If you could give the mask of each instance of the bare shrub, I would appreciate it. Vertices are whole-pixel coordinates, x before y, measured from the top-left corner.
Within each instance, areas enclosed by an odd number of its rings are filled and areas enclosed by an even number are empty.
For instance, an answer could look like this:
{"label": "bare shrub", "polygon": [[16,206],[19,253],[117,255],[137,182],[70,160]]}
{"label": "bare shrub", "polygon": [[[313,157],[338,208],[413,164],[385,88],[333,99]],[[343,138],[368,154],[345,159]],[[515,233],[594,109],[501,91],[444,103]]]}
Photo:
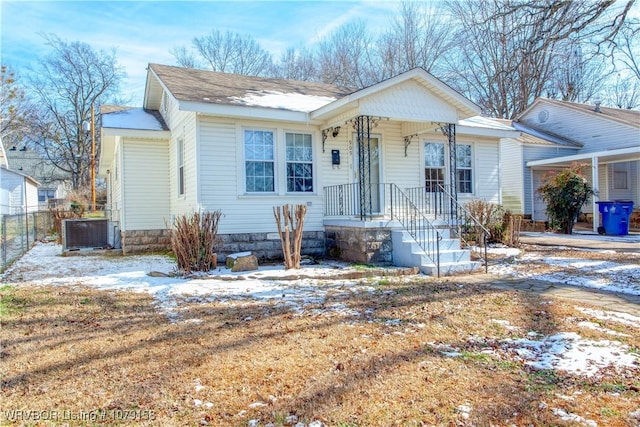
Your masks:
{"label": "bare shrub", "polygon": [[520,234],[522,222],[522,215],[513,215],[507,211],[504,215],[503,219],[504,229],[502,237],[502,243],[509,246],[514,247],[519,245],[520,241]]}
{"label": "bare shrub", "polygon": [[[283,251],[285,267],[287,269],[300,269],[301,250],[302,234],[306,209],[306,205],[296,205],[294,208],[294,217],[288,204],[281,207],[277,206],[273,208],[279,234]],[[284,225],[282,225],[282,219],[284,219]]]}
{"label": "bare shrub", "polygon": [[[503,233],[505,229],[504,219],[506,211],[503,206],[477,199],[465,203],[465,207],[490,233],[489,242],[502,242],[503,237]],[[482,241],[479,238],[475,241]]]}
{"label": "bare shrub", "polygon": [[217,259],[215,251],[215,247],[217,243],[218,224],[222,214],[220,210],[201,213],[195,212],[189,215],[183,215],[177,217],[170,232],[172,250],[176,258],[177,263],[180,270],[186,273],[194,271],[208,271],[214,268]]}
{"label": "bare shrub", "polygon": [[62,242],[62,221],[68,219],[74,219],[81,218],[83,212],[76,210],[51,209],[50,211],[52,215],[53,223],[53,230],[57,235],[57,241],[60,245]]}

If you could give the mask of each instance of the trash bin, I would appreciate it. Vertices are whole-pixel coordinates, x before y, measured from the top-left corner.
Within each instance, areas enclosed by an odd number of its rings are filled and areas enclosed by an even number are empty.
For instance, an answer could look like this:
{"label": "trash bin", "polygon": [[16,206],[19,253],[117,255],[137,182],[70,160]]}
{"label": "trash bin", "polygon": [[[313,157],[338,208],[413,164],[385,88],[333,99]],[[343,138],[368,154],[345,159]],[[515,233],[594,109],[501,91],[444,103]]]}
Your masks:
{"label": "trash bin", "polygon": [[596,202],[599,206],[599,211],[602,217],[602,230],[598,229],[600,234],[615,235],[627,235],[629,231],[629,218],[633,209],[633,201],[619,200],[613,201],[600,201]]}

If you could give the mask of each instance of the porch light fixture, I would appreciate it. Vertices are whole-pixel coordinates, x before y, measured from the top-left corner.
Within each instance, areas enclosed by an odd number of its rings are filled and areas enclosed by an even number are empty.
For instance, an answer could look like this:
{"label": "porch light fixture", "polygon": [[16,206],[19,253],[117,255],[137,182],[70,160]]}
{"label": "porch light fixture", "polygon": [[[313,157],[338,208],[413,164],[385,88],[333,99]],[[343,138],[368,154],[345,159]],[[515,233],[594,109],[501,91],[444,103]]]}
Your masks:
{"label": "porch light fixture", "polygon": [[322,151],[324,154],[325,150],[325,143],[329,133],[331,133],[332,137],[335,138],[339,135],[341,129],[340,125],[335,127],[331,127],[322,130]]}

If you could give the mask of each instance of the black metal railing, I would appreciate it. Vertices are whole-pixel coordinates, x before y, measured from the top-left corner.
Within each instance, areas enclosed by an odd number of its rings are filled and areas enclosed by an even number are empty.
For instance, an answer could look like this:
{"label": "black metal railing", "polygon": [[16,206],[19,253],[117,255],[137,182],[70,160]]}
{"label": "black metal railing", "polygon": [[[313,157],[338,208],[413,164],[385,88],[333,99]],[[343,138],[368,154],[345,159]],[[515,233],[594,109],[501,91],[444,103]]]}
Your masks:
{"label": "black metal railing", "polygon": [[444,202],[437,205],[439,209],[436,213],[436,218],[441,217],[447,222],[457,238],[459,238],[463,246],[469,249],[481,259],[484,264],[485,272],[488,272],[487,246],[491,233],[465,206],[459,203],[449,190],[448,186],[438,185],[439,193],[443,195]]}
{"label": "black metal railing", "polygon": [[361,220],[370,220],[379,215],[384,215],[397,220],[412,237],[431,261],[435,264],[438,276],[440,276],[440,242],[443,238],[430,220],[425,216],[422,203],[418,207],[411,198],[395,184],[375,183],[377,184],[369,184],[370,203],[363,205],[360,199],[361,184],[346,184],[324,187],[324,215],[328,217],[335,216],[357,217]]}

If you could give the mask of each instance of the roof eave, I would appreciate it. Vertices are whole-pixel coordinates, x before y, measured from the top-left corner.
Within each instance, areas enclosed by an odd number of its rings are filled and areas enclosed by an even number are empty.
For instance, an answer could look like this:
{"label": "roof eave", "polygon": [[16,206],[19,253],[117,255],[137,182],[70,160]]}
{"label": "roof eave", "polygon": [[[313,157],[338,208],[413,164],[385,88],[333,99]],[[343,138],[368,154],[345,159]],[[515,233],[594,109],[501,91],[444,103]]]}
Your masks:
{"label": "roof eave", "polygon": [[579,154],[552,158],[532,161],[527,162],[526,167],[538,167],[551,166],[569,163],[582,160],[597,158],[602,158],[623,156],[624,160],[617,160],[620,161],[629,161],[640,160],[640,147],[628,147],[619,149]]}
{"label": "roof eave", "polygon": [[515,130],[497,129],[478,127],[457,124],[456,127],[456,133],[459,134],[479,136],[489,137],[506,138],[517,138],[521,133]]}
{"label": "roof eave", "polygon": [[320,120],[312,120],[307,112],[251,106],[241,105],[227,105],[211,103],[206,103],[194,101],[179,101],[179,110],[182,111],[198,113],[208,115],[214,115],[220,117],[227,117],[249,119],[273,121],[285,121],[309,124],[320,124]]}

